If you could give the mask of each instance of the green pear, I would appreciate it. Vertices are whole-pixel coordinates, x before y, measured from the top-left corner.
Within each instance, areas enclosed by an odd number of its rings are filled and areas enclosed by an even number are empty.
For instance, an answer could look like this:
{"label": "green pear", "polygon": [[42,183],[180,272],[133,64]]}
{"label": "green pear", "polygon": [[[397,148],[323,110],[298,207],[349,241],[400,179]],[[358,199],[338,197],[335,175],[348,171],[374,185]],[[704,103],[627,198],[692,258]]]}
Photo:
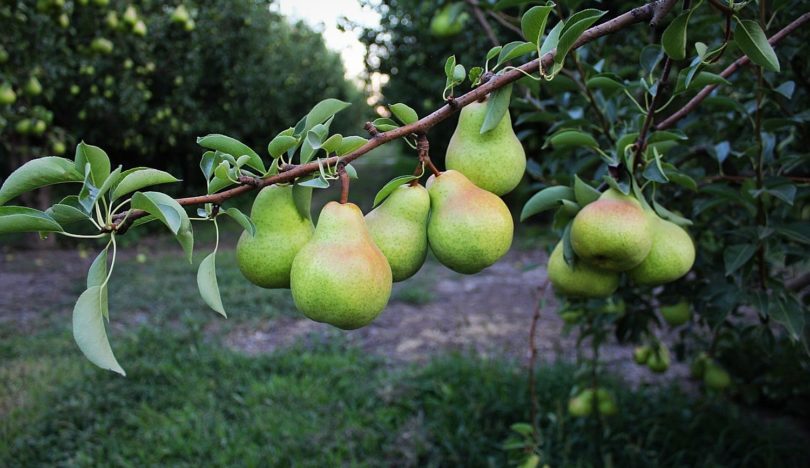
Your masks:
{"label": "green pear", "polygon": [[707,353],[701,351],[697,356],[690,365],[690,376],[696,379],[700,379],[704,377],[706,366],[710,359]]}
{"label": "green pear", "polygon": [[460,2],[458,3],[449,3],[436,12],[431,20],[430,27],[431,34],[437,37],[448,37],[453,36],[461,32],[469,17],[468,13],[464,9],[464,4]]}
{"label": "green pear", "polygon": [[598,410],[601,415],[608,416],[616,415],[618,411],[618,407],[614,397],[607,389],[602,388],[598,388],[595,395],[597,399]]}
{"label": "green pear", "polygon": [[610,188],[597,200],[587,205],[578,212],[571,226],[571,240],[572,246],[577,255],[586,262],[602,269],[619,272],[628,270],[640,264],[650,252],[653,240],[651,221],[642,208],[638,201]]}
{"label": "green pear", "polygon": [[145,37],[147,33],[147,29],[146,25],[143,20],[138,20],[134,26],[132,28],[133,33],[137,36],[141,37]]}
{"label": "green pear", "polygon": [[101,54],[108,54],[112,52],[114,48],[113,43],[108,39],[102,37],[94,38],[91,44],[91,51]]}
{"label": "green pear", "polygon": [[170,17],[170,22],[175,23],[185,24],[190,18],[189,12],[185,6],[186,5],[180,4],[173,11]]}
{"label": "green pear", "polygon": [[656,348],[651,350],[646,363],[648,368],[652,371],[658,373],[663,373],[670,367],[670,357],[668,349],[662,345],[660,345]]}
{"label": "green pear", "polygon": [[649,346],[639,346],[634,349],[633,354],[633,358],[636,363],[640,365],[645,365],[649,357],[652,350]]}
{"label": "green pear", "polygon": [[646,258],[637,266],[628,272],[630,278],[635,284],[653,286],[668,283],[676,280],[687,274],[695,262],[695,246],[689,234],[681,227],[669,221],[662,219],[652,212],[648,212],[652,227],[652,247]]}
{"label": "green pear", "polygon": [[514,227],[512,216],[504,202],[494,194],[479,188],[458,171],[449,170],[437,176],[431,176],[427,183],[431,204],[431,213],[427,229],[430,248],[440,262],[449,268],[460,273],[470,274],[478,272],[493,264],[509,250],[512,242]]}
{"label": "green pear", "polygon": [[589,389],[586,389],[576,396],[570,399],[568,405],[568,411],[571,416],[578,417],[583,417],[588,416],[592,413],[593,407],[593,391]]}
{"label": "green pear", "polygon": [[674,305],[660,306],[660,312],[665,321],[672,326],[679,326],[688,322],[691,316],[691,305],[687,300],[683,299]]}
{"label": "green pear", "polygon": [[427,190],[421,185],[402,185],[396,189],[376,208],[366,215],[365,219],[369,231],[376,244],[386,257],[391,268],[394,282],[398,282],[413,276],[422,266],[426,258],[428,245],[427,236],[427,225],[430,208],[430,197]]}
{"label": "green pear", "polygon": [[708,360],[705,364],[705,368],[703,376],[704,382],[707,388],[714,390],[721,391],[725,389],[731,385],[731,378],[728,372],[719,365],[714,360]]}
{"label": "green pear", "polygon": [[601,298],[611,296],[619,286],[619,276],[614,272],[599,269],[591,266],[580,260],[572,267],[565,262],[562,242],[558,242],[549,258],[547,267],[548,277],[557,293],[563,295],[577,297]]}
{"label": "green pear", "polygon": [[315,321],[327,323],[339,328],[349,330],[363,327],[375,319],[386,306],[392,290],[392,272],[387,260],[373,240],[368,230],[361,210],[354,203],[340,204],[336,202],[328,202],[321,212],[313,238],[301,249],[294,259],[291,272],[291,290],[295,305],[304,315]]}
{"label": "green pear", "polygon": [[16,100],[16,94],[10,84],[6,83],[0,85],[0,105],[9,105],[13,104]]}
{"label": "green pear", "polygon": [[138,13],[132,5],[128,5],[123,15],[123,19],[126,24],[133,26],[137,23],[138,19]]}
{"label": "green pear", "polygon": [[32,96],[36,96],[42,93],[42,86],[38,79],[32,76],[25,84],[23,89],[25,93]]}
{"label": "green pear", "polygon": [[526,156],[522,145],[513,131],[508,111],[495,128],[483,134],[479,133],[487,112],[487,102],[473,102],[461,110],[457,126],[448,145],[445,162],[447,169],[457,170],[479,187],[500,196],[512,191],[522,179],[526,166]]}
{"label": "green pear", "polygon": [[238,266],[243,275],[254,284],[266,288],[288,288],[290,284],[290,273],[293,261],[297,253],[313,236],[314,226],[310,218],[302,215],[296,205],[293,196],[293,186],[272,185],[262,189],[256,197],[251,212],[251,216],[256,228],[255,236],[251,236],[249,232],[243,232],[237,244],[236,253]]}

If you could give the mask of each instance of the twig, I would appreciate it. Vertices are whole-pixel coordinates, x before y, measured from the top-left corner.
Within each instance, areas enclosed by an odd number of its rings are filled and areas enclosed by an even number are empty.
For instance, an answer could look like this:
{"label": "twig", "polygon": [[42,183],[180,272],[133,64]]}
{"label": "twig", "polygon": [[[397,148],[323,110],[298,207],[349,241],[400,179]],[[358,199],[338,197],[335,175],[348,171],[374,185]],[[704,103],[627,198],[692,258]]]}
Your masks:
{"label": "twig", "polygon": [[662,0],[657,6],[654,11],[653,16],[649,23],[650,27],[654,30],[658,30],[661,22],[672,9],[674,7],[678,0]]}
{"label": "twig", "polygon": [[668,56],[665,61],[661,77],[658,81],[656,92],[652,99],[640,132],[635,144],[635,165],[643,163],[642,155],[647,143],[647,136],[652,124],[659,96],[663,95],[663,89],[669,78],[672,64],[672,61]]}
{"label": "twig", "polygon": [[536,334],[537,327],[548,288],[549,281],[545,280],[538,288],[535,308],[533,314],[530,328],[529,339],[529,347],[528,382],[530,401],[530,419],[533,432],[537,432],[537,416],[539,412],[539,402],[536,395],[535,374],[534,375],[537,357]]}
{"label": "twig", "polygon": [[[714,84],[705,87],[686,104],[680,109],[655,126],[655,130],[661,130],[669,128],[673,126],[696,108],[701,102],[707,98],[718,85]],[[768,39],[769,44],[775,45],[787,36],[810,20],[810,11],[797,18]],[[750,62],[749,56],[742,56],[730,65],[720,73],[720,77],[727,78],[739,69]]]}
{"label": "twig", "polygon": [[494,46],[498,46],[499,42],[494,32],[484,16],[476,1],[472,0],[467,0],[467,3],[472,7],[473,13],[477,20],[484,30],[485,33]]}
{"label": "twig", "polygon": [[500,14],[489,9],[487,13],[503,26],[509,29],[522,37],[522,33],[521,29],[516,26],[508,21]]}
{"label": "twig", "polygon": [[338,166],[338,172],[341,185],[341,190],[340,203],[344,204],[348,203],[349,192],[350,186],[350,178],[345,168],[345,163],[339,161]]}

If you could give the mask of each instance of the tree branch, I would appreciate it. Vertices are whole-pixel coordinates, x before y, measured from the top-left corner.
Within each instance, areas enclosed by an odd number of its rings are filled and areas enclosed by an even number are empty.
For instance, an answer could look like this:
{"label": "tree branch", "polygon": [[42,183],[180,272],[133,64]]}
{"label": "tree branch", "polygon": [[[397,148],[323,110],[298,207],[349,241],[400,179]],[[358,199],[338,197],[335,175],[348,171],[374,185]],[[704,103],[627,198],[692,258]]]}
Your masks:
{"label": "tree branch", "polygon": [[[663,130],[671,127],[695,109],[702,101],[708,97],[718,85],[709,85],[704,88],[679,110],[655,126],[655,130]],[[769,44],[774,45],[803,25],[810,20],[810,12],[807,12],[796,19],[768,39]],[[742,56],[721,72],[720,75],[725,79],[750,62],[749,56]]]}
{"label": "tree branch", "polygon": [[[432,113],[413,123],[385,132],[376,132],[368,142],[353,152],[344,156],[327,158],[321,161],[324,164],[335,165],[341,162],[349,163],[376,148],[391,141],[414,134],[426,133],[429,129],[448,118],[461,108],[483,98],[490,93],[520,79],[526,74],[538,72],[541,62],[545,70],[551,67],[555,53],[552,51],[539,58],[526,63],[521,66],[498,75],[476,88],[454,99],[453,105],[446,104]],[[278,174],[266,177],[259,184],[242,185],[218,193],[177,199],[178,203],[182,206],[198,205],[208,203],[222,204],[227,200],[246,193],[257,188],[279,183],[286,183],[319,170],[317,161],[300,165],[292,165],[286,170]],[[634,24],[649,20],[658,6],[663,0],[657,0],[633,9],[610,20],[592,27],[584,32],[575,43],[572,50],[590,42]],[[128,213],[128,219],[134,220],[147,215],[144,211],[133,210]],[[121,221],[122,216],[115,221]]]}

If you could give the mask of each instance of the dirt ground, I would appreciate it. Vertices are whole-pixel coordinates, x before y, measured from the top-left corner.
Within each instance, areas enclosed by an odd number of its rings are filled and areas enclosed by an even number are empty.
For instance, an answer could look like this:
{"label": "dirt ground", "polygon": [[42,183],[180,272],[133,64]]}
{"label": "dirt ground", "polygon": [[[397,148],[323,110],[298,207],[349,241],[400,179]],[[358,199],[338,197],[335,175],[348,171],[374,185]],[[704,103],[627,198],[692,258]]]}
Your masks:
{"label": "dirt ground", "polygon": [[[226,346],[251,355],[270,352],[302,341],[313,342],[341,337],[349,343],[386,358],[393,364],[423,362],[438,354],[450,351],[470,352],[486,356],[502,356],[528,362],[530,320],[540,294],[540,286],[546,282],[545,253],[539,250],[525,251],[514,249],[498,263],[476,275],[459,275],[430,260],[414,278],[396,285],[389,306],[375,322],[360,330],[346,332],[296,316],[282,315],[267,321],[234,325],[224,338]],[[32,333],[45,315],[56,314],[67,320],[78,290],[77,282],[83,278],[92,256],[77,263],[77,250],[50,250],[23,254],[6,253],[0,260],[0,325],[9,325],[21,333]],[[547,362],[559,359],[573,361],[576,355],[576,335],[563,332],[564,324],[556,312],[556,301],[549,288],[542,298],[543,306],[535,339],[540,359]],[[613,342],[602,348],[603,363],[635,384],[677,380],[687,372],[686,367],[677,363],[662,377],[632,363],[632,347]],[[211,326],[212,334],[220,328]]]}

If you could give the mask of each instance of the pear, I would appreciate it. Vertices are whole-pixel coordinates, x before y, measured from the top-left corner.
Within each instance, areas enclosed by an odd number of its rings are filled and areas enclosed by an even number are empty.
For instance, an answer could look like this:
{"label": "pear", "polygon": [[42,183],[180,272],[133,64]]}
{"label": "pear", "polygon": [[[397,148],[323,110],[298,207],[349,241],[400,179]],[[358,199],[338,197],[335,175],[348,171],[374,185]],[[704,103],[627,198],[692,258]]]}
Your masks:
{"label": "pear", "polygon": [[687,274],[695,262],[695,246],[689,234],[681,227],[669,221],[660,218],[655,213],[650,211],[647,216],[651,219],[652,231],[652,247],[646,258],[637,266],[628,272],[630,278],[635,284],[652,286],[664,284],[677,280]]}
{"label": "pear", "polygon": [[691,306],[689,302],[684,299],[675,304],[660,307],[660,312],[665,321],[672,326],[678,326],[688,322],[691,316]]}
{"label": "pear", "polygon": [[614,272],[599,269],[591,266],[582,261],[578,261],[573,267],[565,263],[562,241],[555,246],[549,259],[547,269],[548,277],[554,288],[559,294],[577,297],[599,298],[611,296],[619,286],[619,276]]}
{"label": "pear", "polygon": [[313,238],[302,248],[293,261],[291,273],[291,290],[295,305],[304,315],[313,320],[327,323],[339,328],[348,330],[363,327],[375,319],[386,306],[392,290],[392,272],[387,260],[373,240],[368,230],[361,210],[355,204],[328,202],[321,212]]}
{"label": "pear", "polygon": [[504,202],[497,196],[476,186],[459,171],[449,170],[437,176],[431,176],[426,184],[429,192],[432,210],[427,229],[429,245],[439,261],[449,268],[460,273],[470,274],[478,272],[493,264],[509,250],[512,242],[514,227],[512,216]]}
{"label": "pear", "polygon": [[461,32],[465,24],[470,17],[464,9],[464,5],[460,3],[448,3],[434,14],[429,27],[432,34],[437,37],[448,37],[453,36]]}
{"label": "pear", "polygon": [[445,162],[447,168],[461,172],[477,186],[500,196],[512,191],[519,183],[523,176],[526,166],[526,158],[524,148],[512,129],[511,120],[508,111],[495,128],[481,135],[480,130],[487,112],[487,102],[475,102],[466,106],[461,110],[457,126],[448,145]]}
{"label": "pear", "polygon": [[256,197],[251,212],[251,217],[256,227],[255,235],[251,236],[249,232],[243,232],[237,244],[236,253],[238,266],[243,275],[254,284],[266,288],[288,288],[290,284],[290,273],[293,261],[297,253],[313,236],[314,226],[310,218],[301,214],[296,205],[293,196],[293,186],[272,185],[262,189]]}
{"label": "pear", "polygon": [[578,417],[583,417],[588,416],[592,413],[593,407],[593,391],[589,389],[583,391],[578,395],[570,399],[568,405],[568,411],[571,416]]}
{"label": "pear", "polygon": [[658,373],[663,373],[670,367],[670,357],[668,349],[662,345],[661,345],[654,349],[651,350],[646,363],[648,368],[652,371]]}
{"label": "pear", "polygon": [[639,346],[634,349],[633,354],[633,358],[636,363],[640,365],[645,365],[652,351],[649,346]]}
{"label": "pear", "polygon": [[16,100],[16,94],[10,84],[6,83],[0,85],[0,105],[9,105],[13,104]]}
{"label": "pear", "polygon": [[571,227],[571,240],[572,246],[577,255],[586,262],[602,269],[619,272],[629,270],[638,265],[646,258],[652,247],[653,237],[651,220],[644,211],[638,201],[610,188],[597,200],[587,205],[577,213]]}
{"label": "pear", "polygon": [[731,385],[731,378],[728,372],[719,365],[714,360],[708,360],[705,365],[705,368],[703,376],[705,385],[710,389],[718,391],[722,391]]}
{"label": "pear", "polygon": [[376,208],[366,215],[365,219],[369,231],[375,243],[386,257],[391,268],[394,282],[402,281],[414,275],[421,267],[425,260],[428,246],[427,235],[427,225],[430,208],[430,197],[427,190],[421,185],[402,185],[396,189]]}

